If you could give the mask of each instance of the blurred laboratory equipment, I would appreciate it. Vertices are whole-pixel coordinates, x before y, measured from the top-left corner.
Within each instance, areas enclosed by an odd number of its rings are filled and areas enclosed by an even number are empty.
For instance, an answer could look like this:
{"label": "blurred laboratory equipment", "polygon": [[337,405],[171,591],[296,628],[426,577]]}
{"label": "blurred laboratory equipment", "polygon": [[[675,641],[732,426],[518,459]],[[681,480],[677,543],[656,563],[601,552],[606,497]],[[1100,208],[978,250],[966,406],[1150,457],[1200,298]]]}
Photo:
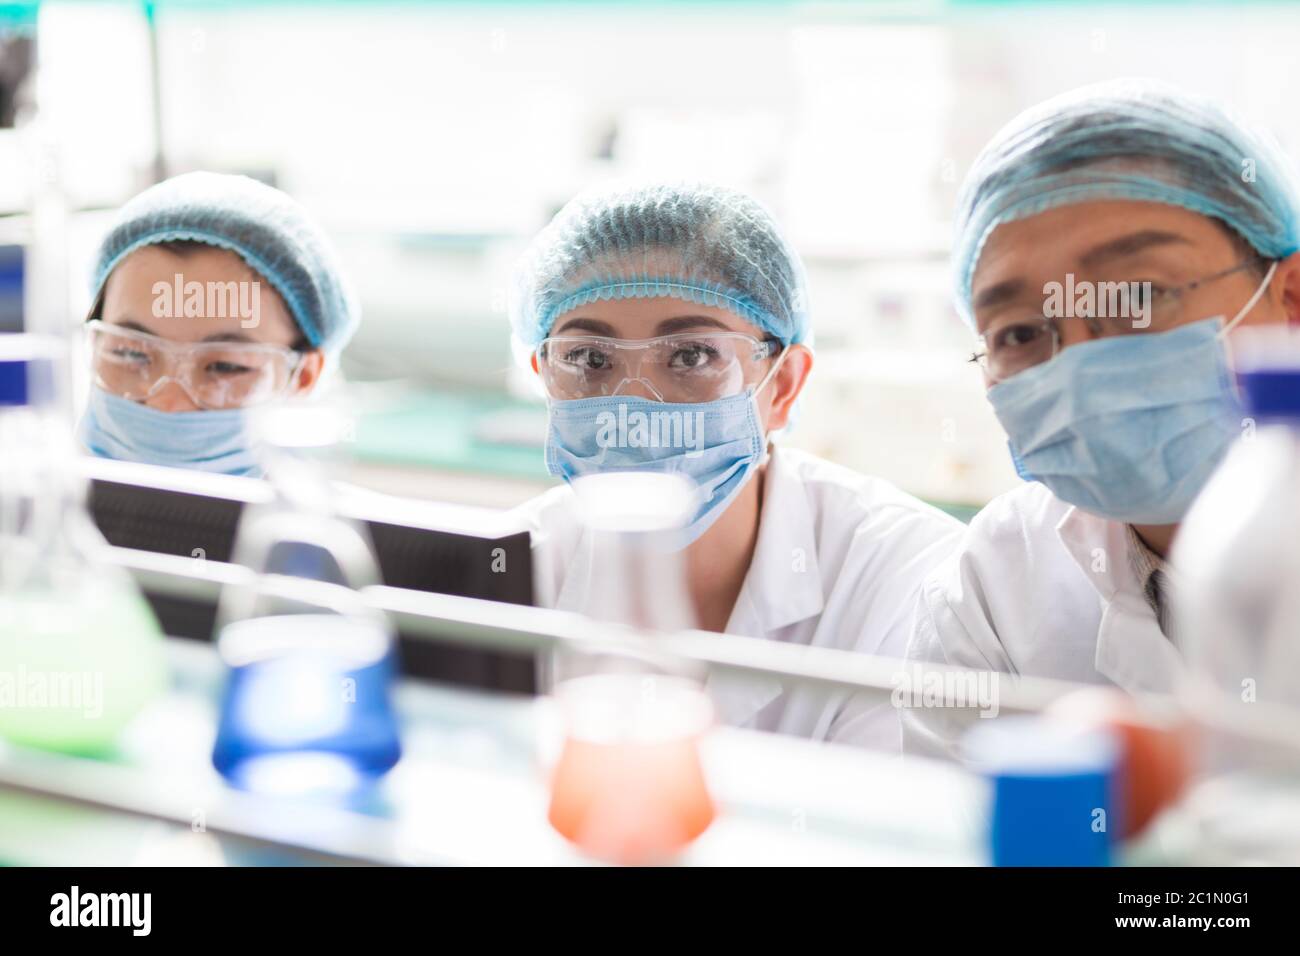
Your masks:
{"label": "blurred laboratory equipment", "polygon": [[84,509],[82,482],[76,476],[74,443],[57,398],[65,354],[57,340],[24,335],[0,336],[0,577],[0,736],[28,745],[80,753],[108,751],[125,725],[167,686],[162,635],[150,609],[129,576],[103,559],[104,542]]}
{"label": "blurred laboratory equipment", "polygon": [[70,315],[70,283],[68,257],[69,215],[62,183],[62,156],[59,142],[49,123],[37,118],[27,124],[22,132],[29,188],[30,234],[25,252],[24,311],[24,329],[29,332],[57,335],[67,331]]}
{"label": "blurred laboratory equipment", "polygon": [[1300,524],[1300,337],[1286,329],[1251,329],[1233,338],[1234,361],[1246,411],[1241,435],[1186,518],[1174,547],[1174,563],[1179,572],[1180,632],[1188,668],[1182,691],[1188,712],[1201,724],[1200,782],[1190,798],[1205,843],[1238,860],[1300,863]]}
{"label": "blurred laboratory equipment", "polygon": [[258,410],[252,425],[274,493],[270,502],[250,505],[240,521],[233,560],[254,572],[252,584],[230,586],[222,597],[218,613],[218,649],[229,670],[213,757],[216,768],[238,786],[257,791],[347,793],[379,778],[399,760],[401,747],[390,695],[396,670],[394,633],[388,621],[362,601],[357,590],[381,582],[376,561],[365,527],[336,515],[328,463],[351,421],[337,403],[290,403]]}
{"label": "blurred laboratory equipment", "polygon": [[1150,704],[1137,700],[1115,687],[1090,687],[1065,695],[1047,710],[1049,716],[1084,727],[1114,733],[1120,748],[1117,795],[1120,809],[1120,834],[1125,840],[1138,836],[1168,807],[1174,805],[1187,786],[1195,729],[1179,714],[1155,711]]}
{"label": "blurred laboratory equipment", "polygon": [[991,864],[998,866],[1109,866],[1113,846],[1123,828],[1117,803],[1119,746],[1111,731],[1035,716],[1004,717],[975,728],[963,739],[963,753],[971,770],[984,776],[990,784],[987,830]]}
{"label": "blurred laboratory equipment", "polygon": [[[628,470],[587,475],[572,482],[572,501],[590,551],[590,604],[581,611],[590,618],[644,632],[674,633],[695,628],[697,621],[687,586],[682,530],[699,508],[694,483],[681,475]],[[590,655],[578,650],[556,655],[554,676],[557,681],[599,668],[600,652]]]}
{"label": "blurred laboratory equipment", "polygon": [[573,482],[574,497],[592,549],[593,603],[585,614],[625,632],[621,646],[596,645],[556,655],[554,693],[565,741],[552,772],[549,820],[555,829],[590,855],[606,860],[629,864],[666,862],[704,832],[717,814],[700,761],[699,743],[713,722],[713,708],[700,676],[655,646],[656,635],[689,629],[695,624],[679,537],[695,509],[695,491],[688,480],[673,474],[622,472],[587,476]]}
{"label": "blurred laboratory equipment", "polygon": [[711,703],[699,684],[685,678],[654,674],[609,673],[569,679],[555,693],[564,723],[565,743],[554,773],[548,819],[557,831],[591,855],[608,861],[632,864],[668,861],[707,829],[717,814],[700,759],[699,743],[712,721]]}

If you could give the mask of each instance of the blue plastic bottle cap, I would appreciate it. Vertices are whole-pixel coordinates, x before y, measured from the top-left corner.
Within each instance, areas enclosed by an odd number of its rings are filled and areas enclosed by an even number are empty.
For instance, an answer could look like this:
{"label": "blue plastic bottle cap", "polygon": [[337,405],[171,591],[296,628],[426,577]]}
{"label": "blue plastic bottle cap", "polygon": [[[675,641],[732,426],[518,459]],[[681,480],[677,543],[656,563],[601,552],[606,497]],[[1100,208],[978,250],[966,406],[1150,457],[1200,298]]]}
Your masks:
{"label": "blue plastic bottle cap", "polygon": [[1300,420],[1300,366],[1279,365],[1270,366],[1262,365],[1239,370],[1237,377],[1242,390],[1246,410],[1252,417],[1262,420]]}
{"label": "blue plastic bottle cap", "polygon": [[963,740],[963,753],[970,768],[988,778],[993,789],[989,833],[992,862],[997,866],[1108,866],[1113,835],[1122,833],[1114,795],[1120,750],[1117,739],[1106,730],[1074,727],[1064,722],[1034,717],[1005,717],[976,726]]}
{"label": "blue plastic bottle cap", "polygon": [[1268,323],[1263,325],[1238,329],[1231,340],[1232,360],[1245,409],[1251,417],[1261,420],[1300,420],[1300,332],[1289,324]]}

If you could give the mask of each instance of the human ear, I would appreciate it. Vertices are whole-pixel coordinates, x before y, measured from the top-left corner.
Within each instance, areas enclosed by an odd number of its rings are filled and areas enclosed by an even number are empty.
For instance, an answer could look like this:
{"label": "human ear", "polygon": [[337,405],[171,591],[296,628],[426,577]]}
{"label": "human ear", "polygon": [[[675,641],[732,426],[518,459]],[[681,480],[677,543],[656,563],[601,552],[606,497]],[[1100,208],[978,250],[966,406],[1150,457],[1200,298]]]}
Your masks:
{"label": "human ear", "polygon": [[1285,322],[1290,325],[1300,325],[1300,251],[1278,262],[1277,269],[1272,282],[1273,287],[1279,291],[1280,302]]}
{"label": "human ear", "polygon": [[772,392],[766,426],[767,432],[775,431],[785,427],[789,420],[792,409],[807,380],[813,365],[813,353],[808,347],[801,344],[794,344],[787,347],[785,358],[766,388]]}
{"label": "human ear", "polygon": [[292,390],[294,394],[304,395],[308,393],[316,386],[324,369],[325,357],[323,351],[319,349],[313,349],[304,352],[293,377]]}

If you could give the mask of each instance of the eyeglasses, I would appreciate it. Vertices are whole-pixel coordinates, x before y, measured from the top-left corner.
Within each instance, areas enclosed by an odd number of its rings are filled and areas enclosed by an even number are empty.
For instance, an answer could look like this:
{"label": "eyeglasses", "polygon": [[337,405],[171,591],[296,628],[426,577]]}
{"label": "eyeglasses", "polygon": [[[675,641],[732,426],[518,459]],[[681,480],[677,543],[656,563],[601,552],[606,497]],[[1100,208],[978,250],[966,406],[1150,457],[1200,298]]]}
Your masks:
{"label": "eyeglasses", "polygon": [[[1093,336],[1102,337],[1169,330],[1181,317],[1186,296],[1193,291],[1215,281],[1260,264],[1261,258],[1251,258],[1224,270],[1179,286],[1165,289],[1149,286],[1145,283],[1096,283],[1097,286],[1123,287],[1121,299],[1126,307],[1110,311],[1120,313],[1103,316],[1079,316],[1077,320],[1085,322]],[[1061,349],[1060,323],[1066,318],[1032,315],[1013,317],[995,323],[978,337],[981,344],[968,360],[979,365],[993,382],[999,382],[1053,358]],[[1138,289],[1135,295],[1129,293],[1129,287]],[[1147,321],[1135,321],[1135,315]],[[1150,299],[1144,298],[1149,288]]]}
{"label": "eyeglasses", "polygon": [[673,403],[701,403],[733,396],[760,382],[767,370],[764,363],[782,348],[776,339],[761,340],[740,332],[690,332],[642,340],[625,340],[596,336],[553,336],[543,341],[536,350],[537,366],[550,397],[565,400],[617,395],[630,386],[640,383],[659,401]]}
{"label": "eyeglasses", "polygon": [[229,342],[177,342],[139,331],[121,328],[96,319],[87,323],[96,384],[113,394],[141,402],[158,392],[169,381],[176,382],[196,405],[205,410],[242,408],[260,404],[282,395],[288,388],[303,356],[292,349],[255,343]]}

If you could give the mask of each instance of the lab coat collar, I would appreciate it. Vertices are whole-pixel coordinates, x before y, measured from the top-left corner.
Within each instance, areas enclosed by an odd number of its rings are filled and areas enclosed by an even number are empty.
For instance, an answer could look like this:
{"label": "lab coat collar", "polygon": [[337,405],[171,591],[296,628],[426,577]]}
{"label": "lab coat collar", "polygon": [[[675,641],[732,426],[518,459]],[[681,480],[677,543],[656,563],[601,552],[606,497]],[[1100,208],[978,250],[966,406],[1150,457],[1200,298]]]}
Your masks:
{"label": "lab coat collar", "polygon": [[1181,669],[1181,658],[1173,644],[1162,633],[1129,557],[1128,527],[1124,523],[1099,517],[1072,506],[1057,525],[1057,533],[1067,551],[1097,592],[1103,604],[1103,612],[1098,631],[1094,665],[1097,671],[1118,686],[1131,693],[1172,690],[1172,677]]}
{"label": "lab coat collar", "polygon": [[[727,625],[726,634],[779,640],[778,630],[819,615],[824,609],[823,585],[817,559],[816,520],[807,497],[807,491],[792,462],[777,449],[771,455],[764,476],[763,500],[758,537],[751,563]],[[707,682],[720,718],[730,725],[743,725],[781,693],[784,687],[777,678],[713,674]]]}
{"label": "lab coat collar", "polygon": [[1172,692],[1182,665],[1181,656],[1171,641],[1161,632],[1153,610],[1140,593],[1123,591],[1106,608],[1099,629],[1095,668],[1118,686],[1131,693]]}
{"label": "lab coat collar", "polygon": [[771,454],[764,476],[763,501],[755,550],[737,604],[728,622],[727,632],[763,637],[779,629],[820,614],[824,608],[823,586],[817,557],[816,518],[809,504],[806,487],[795,470],[793,463],[778,448]]}
{"label": "lab coat collar", "polygon": [[1067,551],[1102,599],[1107,602],[1114,599],[1116,592],[1136,582],[1128,555],[1127,527],[1123,523],[1102,518],[1071,505],[1056,526],[1056,532]]}

